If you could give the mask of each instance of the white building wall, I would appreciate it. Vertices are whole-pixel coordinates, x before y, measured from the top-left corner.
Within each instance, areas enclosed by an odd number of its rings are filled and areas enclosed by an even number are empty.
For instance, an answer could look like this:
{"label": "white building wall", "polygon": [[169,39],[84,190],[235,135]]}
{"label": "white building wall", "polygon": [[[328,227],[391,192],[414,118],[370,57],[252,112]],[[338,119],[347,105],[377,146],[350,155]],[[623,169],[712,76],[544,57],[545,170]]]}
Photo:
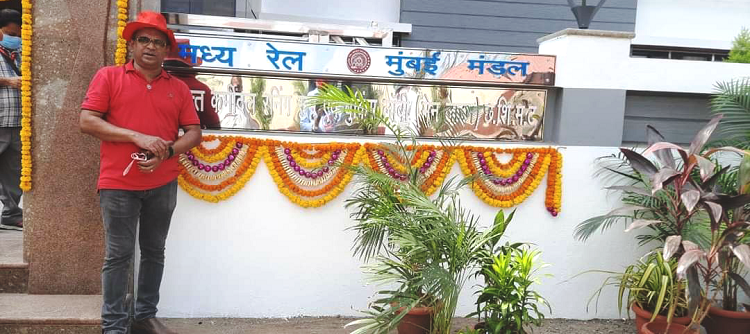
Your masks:
{"label": "white building wall", "polygon": [[619,89],[640,91],[673,92],[710,94],[715,91],[714,86],[717,82],[733,80],[737,78],[750,76],[750,64],[685,60],[634,58],[630,58],[630,48],[632,35],[591,30],[582,30],[570,29],[553,38],[544,37],[539,47],[539,54],[557,55],[555,86],[566,88]]}
{"label": "white building wall", "polygon": [[732,40],[740,31],[743,26],[750,28],[750,1],[746,0],[639,0],[636,13],[636,23],[634,44],[659,45],[703,48],[730,49]]}
{"label": "white building wall", "polygon": [[[345,229],[352,224],[343,203],[355,186],[351,183],[342,195],[322,208],[304,209],[290,203],[276,188],[262,162],[255,174],[238,194],[226,201],[216,204],[196,200],[180,190],[178,196],[178,204],[167,245],[167,259],[159,313],[166,317],[285,317],[302,315],[317,316],[362,316],[358,311],[366,308],[376,287],[367,285],[360,269],[360,262],[351,255],[354,233]],[[597,234],[585,244],[573,239],[573,229],[580,222],[592,216],[603,214],[619,204],[618,198],[602,190],[603,184],[592,177],[595,158],[615,152],[617,148],[595,147],[563,147],[563,213],[555,219],[544,208],[544,183],[520,206],[504,240],[535,243],[543,253],[541,259],[551,266],[541,272],[554,276],[542,279],[542,284],[536,287],[552,304],[554,318],[619,318],[614,290],[610,290],[601,297],[599,313],[586,312],[587,300],[602,281],[602,275],[586,275],[573,279],[575,275],[591,269],[621,270],[648,249],[637,248],[636,233],[623,233],[624,226],[617,225],[603,235]],[[462,198],[466,206],[481,216],[485,224],[490,224],[497,210],[481,202],[474,194],[467,190]],[[474,308],[473,283],[465,288],[457,316],[467,315]],[[451,174],[460,173],[457,163]]]}
{"label": "white building wall", "polygon": [[368,21],[389,22],[399,22],[400,12],[400,0],[381,0],[377,1],[357,0],[333,0],[311,1],[287,0],[263,0],[261,6],[261,18],[266,19],[275,19],[284,20],[292,16],[312,18],[317,21],[332,20]]}

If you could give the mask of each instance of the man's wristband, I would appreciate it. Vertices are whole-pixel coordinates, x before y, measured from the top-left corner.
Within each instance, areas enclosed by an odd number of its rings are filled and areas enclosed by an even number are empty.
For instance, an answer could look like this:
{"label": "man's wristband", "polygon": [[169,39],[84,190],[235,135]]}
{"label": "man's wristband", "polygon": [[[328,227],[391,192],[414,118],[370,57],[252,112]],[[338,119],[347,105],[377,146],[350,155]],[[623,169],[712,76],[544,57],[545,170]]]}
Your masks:
{"label": "man's wristband", "polygon": [[168,149],[168,159],[174,156],[174,150],[172,146],[169,146]]}

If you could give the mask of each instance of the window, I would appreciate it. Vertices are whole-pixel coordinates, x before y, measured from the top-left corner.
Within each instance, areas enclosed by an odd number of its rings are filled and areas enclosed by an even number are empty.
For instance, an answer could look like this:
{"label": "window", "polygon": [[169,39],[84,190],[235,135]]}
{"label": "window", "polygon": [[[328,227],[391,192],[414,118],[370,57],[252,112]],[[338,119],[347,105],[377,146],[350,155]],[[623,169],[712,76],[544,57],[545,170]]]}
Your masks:
{"label": "window", "polygon": [[728,55],[729,50],[691,48],[687,48],[663,46],[639,45],[631,45],[631,57],[638,58],[672,59],[702,61],[723,61]]}
{"label": "window", "polygon": [[163,12],[182,13],[232,17],[236,16],[236,0],[161,0],[161,11]]}

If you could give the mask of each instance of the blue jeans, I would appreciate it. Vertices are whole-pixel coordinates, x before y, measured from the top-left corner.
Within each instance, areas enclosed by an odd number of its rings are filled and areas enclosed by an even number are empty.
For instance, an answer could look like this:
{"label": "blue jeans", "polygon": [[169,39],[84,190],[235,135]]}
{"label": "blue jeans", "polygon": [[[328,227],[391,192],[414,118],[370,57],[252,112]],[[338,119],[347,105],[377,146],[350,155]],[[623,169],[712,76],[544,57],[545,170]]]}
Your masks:
{"label": "blue jeans", "polygon": [[159,298],[159,291],[163,273],[165,244],[172,216],[176,203],[177,182],[173,181],[168,184],[154,189],[138,191],[104,189],[99,191],[101,209],[105,232],[105,261],[102,271],[103,304],[102,309],[102,327],[104,333],[126,333],[128,326],[128,315],[125,303],[128,285],[129,264],[134,253],[136,236],[136,227],[140,222],[139,237],[141,256],[140,266],[137,282],[137,293],[135,309],[135,320],[141,320],[155,317]]}

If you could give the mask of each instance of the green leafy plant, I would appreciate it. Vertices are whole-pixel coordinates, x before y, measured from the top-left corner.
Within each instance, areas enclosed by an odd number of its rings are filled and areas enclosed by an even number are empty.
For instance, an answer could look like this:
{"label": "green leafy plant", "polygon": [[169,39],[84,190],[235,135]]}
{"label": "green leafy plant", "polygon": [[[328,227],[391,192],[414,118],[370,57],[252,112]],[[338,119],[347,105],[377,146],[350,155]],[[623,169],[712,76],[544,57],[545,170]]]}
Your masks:
{"label": "green leafy plant", "polygon": [[527,246],[516,245],[504,247],[502,252],[492,257],[490,265],[483,267],[481,274],[484,278],[485,284],[477,299],[477,311],[469,316],[477,315],[481,321],[477,333],[508,334],[527,334],[527,325],[540,326],[545,315],[540,311],[539,306],[546,306],[551,311],[549,303],[538,293],[531,289],[532,285],[540,282],[535,275],[537,271],[546,266],[538,260],[540,252]]}
{"label": "green leafy plant", "polygon": [[[583,235],[590,234],[598,228],[606,228],[613,220],[622,216],[633,218],[626,231],[647,227],[660,227],[667,231],[671,230],[674,234],[664,237],[663,259],[667,260],[674,257],[679,259],[676,273],[679,279],[687,277],[689,295],[688,312],[696,325],[705,317],[712,302],[716,300],[712,286],[724,286],[727,277],[742,279],[737,275],[730,275],[729,260],[731,254],[744,263],[750,266],[750,247],[743,241],[749,225],[742,219],[741,208],[750,202],[750,195],[733,195],[721,193],[717,184],[730,167],[716,169],[716,162],[709,159],[718,151],[729,151],[738,153],[744,156],[745,152],[732,147],[712,148],[703,153],[703,148],[722,117],[717,115],[698,133],[687,149],[672,143],[650,139],[651,146],[642,154],[624,148],[620,150],[631,168],[644,181],[637,185],[616,186],[612,189],[640,195],[642,199],[659,203],[660,210],[654,210],[653,207],[632,205],[621,208],[593,222],[585,222],[578,226]],[[709,218],[710,243],[697,243],[687,238],[686,232],[696,225],[704,223],[703,213]],[[654,153],[659,164],[655,164],[644,156]],[[676,163],[671,151],[677,151],[680,157],[680,164]]]}
{"label": "green leafy plant", "polygon": [[[700,212],[692,216],[681,218],[689,220],[689,224],[678,224],[679,217],[673,215],[679,208],[680,203],[676,203],[669,199],[676,198],[675,189],[671,187],[664,187],[657,192],[652,192],[652,176],[638,171],[630,164],[625,150],[620,153],[598,158],[596,163],[601,167],[596,176],[611,184],[605,189],[622,193],[621,201],[625,205],[603,215],[592,217],[577,225],[574,231],[575,238],[581,241],[585,241],[598,231],[603,232],[619,222],[627,223],[637,220],[646,221],[659,220],[666,223],[647,225],[645,230],[636,237],[639,241],[639,245],[644,246],[653,243],[663,244],[669,236],[680,233],[684,239],[700,245],[708,245],[710,241],[708,218],[707,214]],[[660,154],[661,159],[649,160],[649,163],[658,168],[669,166],[682,166],[682,161],[676,159],[670,154]],[[664,141],[664,137],[653,127],[647,126],[648,145]],[[695,180],[700,180],[700,175],[694,174],[690,176]],[[636,154],[634,150],[626,150]]]}
{"label": "green leafy plant", "polygon": [[673,317],[681,317],[687,315],[687,302],[685,298],[685,280],[677,279],[677,260],[673,258],[665,260],[661,252],[650,252],[640,259],[634,264],[627,267],[622,273],[602,271],[594,271],[612,274],[604,282],[592,298],[596,297],[597,301],[604,288],[611,285],[618,289],[618,307],[621,314],[635,305],[644,310],[652,311],[652,316],[650,321],[654,321],[658,315],[667,316],[667,321],[671,322]]}
{"label": "green leafy plant", "polygon": [[[719,192],[716,184],[729,167],[716,171],[714,162],[708,159],[719,150],[736,152],[744,156],[745,152],[732,147],[718,148],[711,149],[701,154],[704,145],[719,123],[721,116],[716,116],[693,139],[688,150],[669,142],[657,142],[650,146],[642,155],[626,149],[620,149],[626,156],[629,163],[638,173],[648,175],[651,181],[651,194],[665,193],[671,206],[669,220],[656,219],[652,220],[637,219],[632,222],[628,229],[633,229],[656,224],[675,223],[676,234],[665,238],[663,253],[664,259],[679,258],[677,272],[679,278],[687,277],[689,296],[688,309],[695,325],[700,323],[707,314],[712,303],[716,301],[717,291],[712,291],[712,286],[722,286],[729,275],[726,259],[732,254],[746,265],[750,267],[750,246],[742,242],[750,226],[742,217],[741,208],[750,202],[750,195],[728,195]],[[691,218],[701,212],[707,213],[710,221],[711,244],[702,246],[684,239],[681,233],[692,222]],[[682,166],[679,167],[665,160],[672,158],[672,150],[677,151],[683,161]],[[653,152],[665,167],[658,168],[643,156]],[[663,192],[664,188],[672,188],[674,192]],[[701,177],[696,181],[692,176],[697,173]]]}
{"label": "green leafy plant", "polygon": [[727,62],[742,63],[750,63],[750,29],[742,28],[739,34],[735,38],[733,42],[732,48],[730,49],[729,56],[726,60]]}
{"label": "green leafy plant", "polygon": [[[350,215],[355,222],[351,229],[356,232],[353,254],[366,262],[365,270],[372,282],[386,285],[390,289],[380,290],[367,313],[368,318],[351,322],[349,326],[361,326],[352,333],[387,333],[396,327],[408,311],[416,307],[431,307],[434,313],[431,333],[449,334],[461,290],[473,273],[489,260],[510,219],[505,219],[501,211],[490,229],[479,229],[479,218],[461,205],[459,191],[473,181],[473,177],[458,179],[454,177],[446,181],[431,199],[419,187],[421,175],[416,168],[406,163],[406,182],[401,182],[363,166],[350,166],[358,177],[358,188],[345,205],[354,212]],[[377,105],[371,105],[361,92],[348,89],[344,91],[331,85],[323,85],[318,95],[307,100],[308,104],[325,104],[342,112],[358,114],[365,113],[383,123],[395,136],[395,145],[384,145],[384,149],[402,161],[412,161],[415,150],[410,150],[408,143],[416,145],[415,134],[409,134],[388,120]],[[453,140],[443,141],[446,146],[457,145]]]}
{"label": "green leafy plant", "polygon": [[723,139],[711,143],[711,146],[734,146],[745,150],[750,149],[750,78],[743,78],[724,82],[720,82],[715,85],[715,94],[711,100],[711,112],[716,115],[723,115],[721,125],[717,131],[725,137]]}

